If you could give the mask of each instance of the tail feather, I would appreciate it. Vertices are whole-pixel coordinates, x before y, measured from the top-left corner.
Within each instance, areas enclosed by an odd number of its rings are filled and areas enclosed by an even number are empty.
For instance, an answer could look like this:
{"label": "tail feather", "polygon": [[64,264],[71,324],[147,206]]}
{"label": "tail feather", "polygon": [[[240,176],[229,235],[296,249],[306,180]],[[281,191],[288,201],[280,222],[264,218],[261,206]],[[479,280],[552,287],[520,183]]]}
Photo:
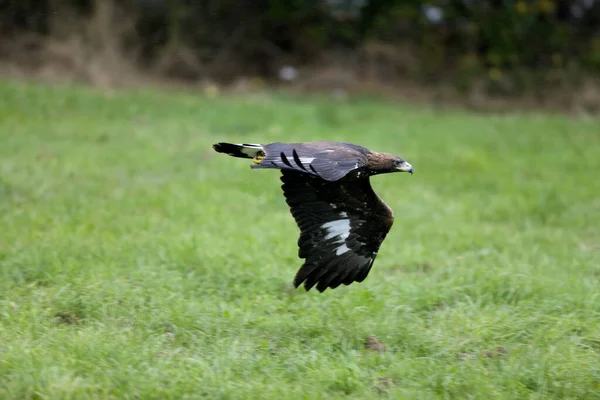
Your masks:
{"label": "tail feather", "polygon": [[257,144],[236,144],[220,142],[213,145],[213,149],[218,152],[227,154],[234,157],[245,158],[252,159],[259,155],[264,155],[263,145]]}

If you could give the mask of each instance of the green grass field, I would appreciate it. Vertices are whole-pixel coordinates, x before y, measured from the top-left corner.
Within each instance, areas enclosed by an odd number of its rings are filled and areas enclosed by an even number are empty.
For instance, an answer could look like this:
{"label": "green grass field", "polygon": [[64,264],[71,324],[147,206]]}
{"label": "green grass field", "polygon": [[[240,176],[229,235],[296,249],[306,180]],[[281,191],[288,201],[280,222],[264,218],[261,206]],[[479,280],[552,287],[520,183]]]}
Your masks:
{"label": "green grass field", "polygon": [[[480,116],[459,112],[437,112],[365,99],[334,103],[326,99],[260,95],[216,98],[142,90],[107,93],[79,87],[0,82],[0,399],[251,399],[377,398],[412,399],[595,399],[600,393],[600,120],[538,115]],[[396,220],[366,281],[322,293],[293,289],[291,282],[301,262],[297,257],[298,230],[281,195],[279,172],[251,170],[247,161],[215,153],[210,146],[216,141],[253,142],[341,140],[399,154],[415,166],[415,175],[394,174],[373,178],[374,189],[395,210]],[[371,334],[387,347],[384,352],[364,347]]]}

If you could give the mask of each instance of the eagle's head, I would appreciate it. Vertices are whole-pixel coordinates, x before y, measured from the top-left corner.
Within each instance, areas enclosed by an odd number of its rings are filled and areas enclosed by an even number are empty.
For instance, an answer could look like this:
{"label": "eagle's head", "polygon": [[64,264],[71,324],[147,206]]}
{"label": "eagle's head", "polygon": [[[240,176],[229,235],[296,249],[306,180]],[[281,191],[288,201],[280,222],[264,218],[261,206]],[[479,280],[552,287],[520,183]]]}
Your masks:
{"label": "eagle's head", "polygon": [[411,164],[396,155],[388,153],[374,153],[369,154],[369,159],[367,167],[372,174],[378,174],[396,172],[408,172],[413,175],[413,168]]}

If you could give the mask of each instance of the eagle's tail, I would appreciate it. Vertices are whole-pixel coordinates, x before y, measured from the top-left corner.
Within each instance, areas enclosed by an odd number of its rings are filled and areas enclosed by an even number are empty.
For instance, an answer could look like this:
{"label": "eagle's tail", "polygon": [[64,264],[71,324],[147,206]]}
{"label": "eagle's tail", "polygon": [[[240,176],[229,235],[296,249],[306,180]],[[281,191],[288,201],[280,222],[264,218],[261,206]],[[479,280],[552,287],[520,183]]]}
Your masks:
{"label": "eagle's tail", "polygon": [[252,159],[257,157],[264,156],[263,146],[259,144],[236,144],[220,142],[213,145],[213,149],[218,152],[227,154],[234,157],[244,158],[248,158]]}

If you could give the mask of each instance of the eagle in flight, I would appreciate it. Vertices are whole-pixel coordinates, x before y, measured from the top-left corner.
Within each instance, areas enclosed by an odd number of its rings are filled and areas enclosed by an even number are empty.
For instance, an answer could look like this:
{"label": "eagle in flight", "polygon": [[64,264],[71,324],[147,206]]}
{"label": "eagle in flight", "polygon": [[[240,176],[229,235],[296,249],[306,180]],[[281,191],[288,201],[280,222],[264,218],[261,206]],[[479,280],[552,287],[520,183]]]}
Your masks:
{"label": "eagle in flight", "polygon": [[349,143],[320,141],[303,143],[240,144],[220,143],[212,145],[215,151],[235,157],[253,159],[252,168],[280,168],[283,194],[300,231],[298,257],[305,260],[292,282],[297,289],[303,282],[307,291],[315,286],[318,291],[337,288],[340,284],[349,285],[354,282],[362,282],[367,276],[373,264],[380,246],[393,224],[393,212],[378,196],[371,187],[369,178],[374,175],[395,172],[413,172],[413,167],[407,162],[392,154],[372,151],[364,147]]}

